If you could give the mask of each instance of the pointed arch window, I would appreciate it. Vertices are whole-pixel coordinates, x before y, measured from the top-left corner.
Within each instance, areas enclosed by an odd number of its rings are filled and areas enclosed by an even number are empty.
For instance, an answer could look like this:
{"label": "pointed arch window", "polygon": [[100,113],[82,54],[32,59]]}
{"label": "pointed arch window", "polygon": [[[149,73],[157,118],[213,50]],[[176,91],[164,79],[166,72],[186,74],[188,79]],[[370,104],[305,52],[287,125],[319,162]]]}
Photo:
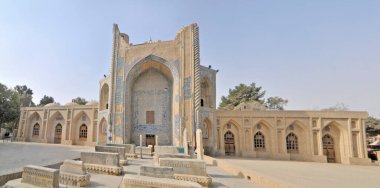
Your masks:
{"label": "pointed arch window", "polygon": [[289,133],[286,138],[287,150],[288,153],[298,153],[298,137],[293,133]]}
{"label": "pointed arch window", "polygon": [[84,141],[88,140],[87,139],[87,135],[88,129],[86,124],[82,124],[80,127],[79,132],[79,140]]}
{"label": "pointed arch window", "polygon": [[254,146],[255,150],[265,150],[265,138],[264,134],[262,134],[259,130],[254,136]]}
{"label": "pointed arch window", "polygon": [[38,137],[39,135],[40,126],[37,122],[33,127],[33,137]]}

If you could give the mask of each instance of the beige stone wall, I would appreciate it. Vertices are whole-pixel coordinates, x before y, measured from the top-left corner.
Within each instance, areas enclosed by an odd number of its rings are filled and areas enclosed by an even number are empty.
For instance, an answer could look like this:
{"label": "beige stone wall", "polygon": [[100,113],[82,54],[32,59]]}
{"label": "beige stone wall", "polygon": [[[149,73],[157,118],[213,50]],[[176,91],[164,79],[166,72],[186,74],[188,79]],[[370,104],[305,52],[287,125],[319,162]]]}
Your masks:
{"label": "beige stone wall", "polygon": [[[76,105],[71,103],[66,105],[47,105],[43,107],[26,107],[21,109],[21,117],[19,123],[19,127],[16,140],[21,141],[25,141],[47,143],[52,143],[73,145],[95,145],[97,138],[97,132],[98,106],[97,104],[89,105]],[[79,129],[82,124],[87,125],[87,139],[79,139]],[[33,128],[37,123],[39,127],[38,135],[33,135]],[[57,129],[59,124],[61,127],[61,135]]]}
{"label": "beige stone wall", "polygon": [[[286,160],[295,160],[310,161],[327,162],[326,154],[324,150],[322,139],[325,135],[331,136],[333,140],[332,149],[327,152],[335,151],[335,162],[347,164],[351,164],[351,158],[366,160],[364,121],[368,116],[367,112],[337,112],[315,111],[217,111],[216,116],[217,140],[216,145],[219,155],[226,155],[226,150],[230,151],[225,144],[224,134],[228,131],[232,132],[234,136],[235,154],[237,156],[260,158],[266,158]],[[290,133],[295,134],[298,140],[298,147],[297,151],[293,152],[287,148],[286,138]],[[254,143],[254,136],[258,131],[264,136],[265,148],[255,148]]]}

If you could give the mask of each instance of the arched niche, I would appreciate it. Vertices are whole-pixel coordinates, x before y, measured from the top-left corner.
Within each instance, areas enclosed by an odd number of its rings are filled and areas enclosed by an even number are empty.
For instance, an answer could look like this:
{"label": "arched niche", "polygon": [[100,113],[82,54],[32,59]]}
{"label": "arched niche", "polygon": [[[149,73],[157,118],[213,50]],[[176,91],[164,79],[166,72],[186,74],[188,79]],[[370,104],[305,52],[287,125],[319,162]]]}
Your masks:
{"label": "arched niche", "polygon": [[201,81],[201,106],[204,107],[212,108],[212,87],[211,82],[207,77],[203,77]]}
{"label": "arched niche", "polygon": [[100,98],[99,109],[100,111],[105,110],[107,110],[109,107],[108,100],[109,102],[109,88],[108,83],[107,85],[106,83],[102,85],[100,93]]}
{"label": "arched niche", "polygon": [[[85,142],[88,142],[92,140],[91,127],[91,123],[92,123],[89,115],[84,111],[81,111],[75,115],[73,121],[71,129],[71,138],[73,142],[73,144],[78,145],[85,145]],[[87,138],[86,140],[82,139],[80,139],[80,128],[83,124],[87,126]]]}
{"label": "arched niche", "polygon": [[[269,153],[274,151],[273,145],[272,135],[274,134],[274,130],[272,125],[266,121],[265,120],[261,120],[253,126],[253,133],[252,140],[250,140],[250,144],[254,151],[259,152],[265,152]],[[264,136],[265,144],[265,148],[255,148],[254,140],[254,136],[259,132]],[[265,156],[260,156],[258,153],[258,157],[263,157]]]}
{"label": "arched niche", "polygon": [[[290,155],[290,160],[303,160],[306,158],[307,152],[308,140],[307,140],[305,127],[301,122],[296,120],[297,121],[294,121],[286,127],[285,136],[284,140],[286,152]],[[296,138],[296,148],[292,147],[294,146],[289,146],[289,143],[292,143],[290,138]],[[296,137],[291,136],[292,133]]]}
{"label": "arched niche", "polygon": [[[341,125],[335,121],[331,121],[326,125],[322,127],[322,144],[323,154],[327,157],[327,161],[330,162],[342,163],[342,156],[341,152],[342,148],[341,146],[344,142],[342,138],[343,138],[341,132]],[[326,136],[330,136],[333,141],[333,145],[329,145],[326,141]],[[332,157],[330,152],[334,152],[334,156]]]}
{"label": "arched niche", "polygon": [[[225,154],[227,152],[228,154],[228,151],[226,151],[226,145],[230,144],[231,145],[231,143],[226,143],[226,137],[225,139],[226,133],[230,132],[233,134],[234,138],[234,146],[235,154],[232,155],[239,156],[241,155],[240,136],[240,126],[236,121],[232,120],[231,120],[227,123],[223,125],[221,138],[220,140],[222,141],[221,147]],[[229,146],[227,146],[230,148],[233,146]]]}
{"label": "arched niche", "polygon": [[[179,145],[179,104],[178,100],[179,94],[179,79],[178,72],[174,65],[168,62],[164,59],[153,55],[149,55],[137,63],[127,72],[127,76],[125,82],[125,99],[126,103],[125,110],[126,129],[125,133],[118,133],[118,135],[123,136],[126,142],[139,143],[139,135],[142,134],[144,139],[148,135],[158,135],[160,143],[164,145]],[[145,139],[142,140],[145,144]]]}
{"label": "arched niche", "polygon": [[[57,132],[56,127],[59,123],[62,127],[62,129],[61,129],[63,132],[65,120],[64,117],[60,111],[54,111],[56,112],[51,112],[51,114],[47,122],[47,138],[46,138],[48,143],[61,143],[62,138],[64,135],[63,136],[61,131],[60,133],[61,133],[61,137],[59,137],[59,132]],[[60,142],[59,140],[58,142],[58,138],[61,138]],[[64,141],[64,138],[63,139]]]}

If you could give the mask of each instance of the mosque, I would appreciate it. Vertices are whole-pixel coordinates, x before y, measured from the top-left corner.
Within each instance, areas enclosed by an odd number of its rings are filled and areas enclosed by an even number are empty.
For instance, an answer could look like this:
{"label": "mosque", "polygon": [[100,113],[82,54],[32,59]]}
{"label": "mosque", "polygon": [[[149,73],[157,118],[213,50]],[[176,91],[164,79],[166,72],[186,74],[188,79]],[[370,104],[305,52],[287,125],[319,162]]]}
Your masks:
{"label": "mosque", "polygon": [[287,160],[310,161],[327,163],[360,164],[368,163],[365,138],[365,120],[368,116],[368,112],[336,111],[278,111],[258,109],[254,104],[246,103],[241,104],[233,110],[216,110],[216,70],[200,64],[199,28],[197,24],[192,24],[179,30],[174,39],[169,41],[149,41],[142,44],[131,44],[128,35],[119,31],[118,25],[114,24],[113,29],[112,58],[109,74],[99,81],[99,103],[93,101],[82,106],[72,102],[62,105],[55,103],[48,104],[42,107],[22,107],[16,141],[35,142],[74,145],[90,145],[113,143],[131,143],[139,145],[139,136],[143,135],[143,145],[155,145],[155,141],[162,145],[184,146],[183,140],[188,141],[189,147],[196,147],[195,135],[196,129],[201,129],[205,154],[213,156],[229,156]]}

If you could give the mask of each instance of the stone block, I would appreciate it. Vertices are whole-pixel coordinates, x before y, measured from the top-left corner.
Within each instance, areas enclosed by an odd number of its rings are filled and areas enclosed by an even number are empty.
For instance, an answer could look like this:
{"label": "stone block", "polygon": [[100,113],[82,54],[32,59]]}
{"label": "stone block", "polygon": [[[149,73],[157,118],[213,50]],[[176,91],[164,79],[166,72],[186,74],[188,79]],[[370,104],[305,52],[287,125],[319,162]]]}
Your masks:
{"label": "stone block", "polygon": [[179,147],[175,146],[155,146],[154,149],[154,153],[157,154],[178,154],[179,152]]}
{"label": "stone block", "polygon": [[174,177],[174,172],[172,167],[168,167],[150,166],[140,166],[140,175],[142,176],[146,176],[160,178],[166,178],[173,179]]}
{"label": "stone block", "polygon": [[82,175],[86,174],[85,167],[84,169],[83,161],[68,160],[64,160],[63,164],[60,167],[60,172],[64,172],[76,174]]}
{"label": "stone block", "polygon": [[172,188],[198,188],[202,187],[198,183],[178,180],[165,178],[158,178],[145,176],[141,176],[128,174],[123,177],[122,183],[121,187],[124,188]]}
{"label": "stone block", "polygon": [[98,152],[104,152],[115,153],[119,154],[119,158],[120,162],[121,165],[125,165],[127,164],[127,160],[125,156],[125,149],[124,147],[110,146],[95,146],[95,151]]}
{"label": "stone block", "polygon": [[175,175],[176,174],[184,174],[202,176],[207,176],[206,168],[206,164],[204,161],[196,159],[189,159],[169,158],[160,158],[159,161],[159,166],[164,166],[173,167]]}
{"label": "stone block", "polygon": [[105,174],[116,175],[120,175],[122,172],[122,167],[120,167],[119,160],[119,155],[118,153],[98,152],[81,152],[81,159],[83,162],[86,170],[90,172]]}
{"label": "stone block", "polygon": [[59,170],[38,166],[32,165],[28,165],[23,168],[23,170],[21,182],[22,183],[28,184],[41,187],[52,188],[58,188],[59,186]]}
{"label": "stone block", "polygon": [[186,181],[190,181],[198,183],[204,187],[211,187],[212,179],[211,177],[207,176],[198,176],[194,175],[180,174],[174,174],[174,179],[179,180]]}
{"label": "stone block", "polygon": [[155,164],[159,164],[159,159],[162,158],[184,158],[191,159],[191,156],[190,155],[180,154],[155,154],[153,157],[153,159],[155,163]]}
{"label": "stone block", "polygon": [[131,153],[135,154],[135,146],[136,148],[135,144],[106,144],[106,146],[110,146],[123,147],[125,148],[125,152],[127,153]]}
{"label": "stone block", "polygon": [[125,156],[128,158],[126,159],[131,158],[137,158],[137,154],[135,152],[135,148],[136,148],[135,144],[106,144],[106,146],[110,146],[123,147],[125,148]]}
{"label": "stone block", "polygon": [[63,164],[60,167],[60,179],[59,181],[61,184],[73,186],[80,186],[78,187],[89,185],[90,183],[90,174],[86,173],[84,165],[82,161],[66,160],[65,160]]}
{"label": "stone block", "polygon": [[103,152],[81,152],[81,161],[83,161],[83,163],[96,164],[112,166],[119,166],[119,154],[115,153]]}
{"label": "stone block", "polygon": [[136,153],[140,154],[138,153],[140,153],[140,148],[142,149],[142,153],[143,155],[147,155],[152,156],[153,154],[153,148],[152,146],[144,147],[146,146],[139,147],[141,146],[137,146],[135,149]]}

